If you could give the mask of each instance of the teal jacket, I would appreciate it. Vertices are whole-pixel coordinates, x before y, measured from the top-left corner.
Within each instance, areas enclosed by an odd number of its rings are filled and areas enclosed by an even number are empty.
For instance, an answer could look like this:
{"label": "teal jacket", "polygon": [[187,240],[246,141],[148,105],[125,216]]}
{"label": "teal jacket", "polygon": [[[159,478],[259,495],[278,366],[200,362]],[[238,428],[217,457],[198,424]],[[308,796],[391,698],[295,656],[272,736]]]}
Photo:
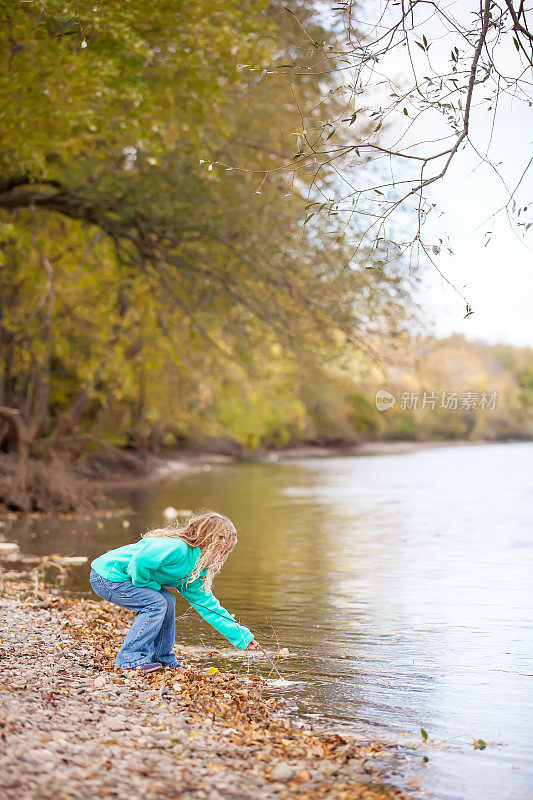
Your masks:
{"label": "teal jacket", "polygon": [[187,584],[187,578],[193,570],[200,556],[200,548],[189,546],[184,540],[168,537],[156,537],[143,539],[110,551],[96,558],[90,565],[102,577],[114,582],[124,582],[129,580],[137,587],[147,587],[158,591],[163,586],[175,588],[192,606],[209,623],[238,648],[244,650],[253,638],[251,631],[238,623],[220,604],[211,591],[206,592],[203,587],[201,577]]}

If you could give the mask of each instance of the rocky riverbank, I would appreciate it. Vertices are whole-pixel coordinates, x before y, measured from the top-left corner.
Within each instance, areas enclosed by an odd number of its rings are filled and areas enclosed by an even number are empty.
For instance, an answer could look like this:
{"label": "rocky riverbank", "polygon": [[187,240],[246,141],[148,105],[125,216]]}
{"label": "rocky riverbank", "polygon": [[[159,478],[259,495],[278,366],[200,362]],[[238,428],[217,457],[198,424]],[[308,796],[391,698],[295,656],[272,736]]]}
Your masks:
{"label": "rocky riverbank", "polygon": [[268,683],[252,674],[231,675],[212,669],[162,670],[151,675],[121,675],[111,669],[115,652],[130,615],[108,604],[43,594],[37,599],[26,585],[6,583],[0,601],[2,625],[0,647],[0,791],[5,800],[80,800],[107,797],[128,800],[169,798],[259,800],[298,798],[305,800],[373,800],[408,796],[390,781],[390,773],[401,771],[402,755],[393,746],[338,735],[320,728],[313,728],[285,715],[281,704],[268,696]]}

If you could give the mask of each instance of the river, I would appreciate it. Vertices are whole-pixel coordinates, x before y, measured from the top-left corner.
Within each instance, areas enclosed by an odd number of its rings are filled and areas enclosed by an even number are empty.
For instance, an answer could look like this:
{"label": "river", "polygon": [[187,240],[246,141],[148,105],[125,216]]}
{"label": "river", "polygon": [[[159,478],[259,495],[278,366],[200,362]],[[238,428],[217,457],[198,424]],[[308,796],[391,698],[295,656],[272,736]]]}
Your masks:
{"label": "river", "polygon": [[[374,734],[396,742],[406,751],[409,777],[429,797],[457,800],[526,800],[532,797],[533,684],[533,443],[436,448],[399,455],[315,458],[263,463],[216,465],[173,482],[118,493],[118,500],[134,509],[123,527],[125,518],[17,521],[12,532],[26,552],[92,556],[136,538],[148,526],[161,524],[161,510],[169,505],[179,508],[211,507],[230,516],[239,531],[239,543],[214,585],[221,602],[255,632],[263,645],[272,647],[272,629],[291,655],[278,664],[292,682],[285,693],[296,701],[301,714],[350,730]],[[225,648],[225,641],[192,613],[178,621],[178,642]],[[87,569],[73,570],[69,589],[88,590]],[[486,749],[474,749],[473,741],[482,739]]]}

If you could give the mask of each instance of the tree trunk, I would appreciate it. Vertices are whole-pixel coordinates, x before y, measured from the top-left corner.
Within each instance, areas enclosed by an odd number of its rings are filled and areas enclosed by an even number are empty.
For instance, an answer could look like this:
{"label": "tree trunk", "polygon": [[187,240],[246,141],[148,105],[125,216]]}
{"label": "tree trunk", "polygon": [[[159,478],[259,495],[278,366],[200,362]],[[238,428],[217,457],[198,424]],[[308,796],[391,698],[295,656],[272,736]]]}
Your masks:
{"label": "tree trunk", "polygon": [[0,418],[6,419],[12,426],[15,436],[16,448],[18,456],[18,460],[16,470],[12,477],[7,479],[7,492],[6,497],[22,509],[27,510],[29,506],[29,502],[26,489],[26,482],[29,457],[32,438],[28,427],[20,410],[4,406],[0,406]]}

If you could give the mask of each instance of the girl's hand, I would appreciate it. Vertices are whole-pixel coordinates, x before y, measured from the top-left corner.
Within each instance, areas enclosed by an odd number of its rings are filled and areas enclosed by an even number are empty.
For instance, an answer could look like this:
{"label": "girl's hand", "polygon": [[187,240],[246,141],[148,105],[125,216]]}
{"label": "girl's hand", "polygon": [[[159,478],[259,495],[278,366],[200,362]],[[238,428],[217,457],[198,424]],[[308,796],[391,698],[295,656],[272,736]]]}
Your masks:
{"label": "girl's hand", "polygon": [[246,649],[249,650],[259,650],[261,649],[259,643],[254,639],[247,645]]}

